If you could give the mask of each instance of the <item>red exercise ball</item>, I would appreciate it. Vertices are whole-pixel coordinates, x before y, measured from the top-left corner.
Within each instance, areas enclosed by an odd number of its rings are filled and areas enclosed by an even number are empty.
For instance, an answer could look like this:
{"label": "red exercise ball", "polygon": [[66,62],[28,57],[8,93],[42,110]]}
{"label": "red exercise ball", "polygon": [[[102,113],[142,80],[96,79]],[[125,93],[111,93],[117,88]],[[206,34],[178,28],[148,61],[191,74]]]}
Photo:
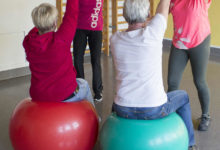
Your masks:
{"label": "red exercise ball", "polygon": [[14,150],[92,150],[95,144],[97,138],[98,132],[98,122],[97,115],[92,105],[88,101],[84,100],[76,102],[67,103],[63,102],[42,102],[32,101],[29,99],[25,99],[20,102],[16,107],[12,115],[10,122],[10,137]]}

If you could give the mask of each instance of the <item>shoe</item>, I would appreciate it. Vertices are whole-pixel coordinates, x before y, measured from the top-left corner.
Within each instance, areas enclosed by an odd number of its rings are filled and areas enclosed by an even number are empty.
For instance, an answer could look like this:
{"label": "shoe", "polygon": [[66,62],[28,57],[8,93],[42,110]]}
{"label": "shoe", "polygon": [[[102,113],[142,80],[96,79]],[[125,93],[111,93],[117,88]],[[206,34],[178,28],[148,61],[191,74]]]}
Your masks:
{"label": "shoe", "polygon": [[95,94],[94,99],[95,101],[100,102],[102,101],[102,94],[100,92],[99,94]]}
{"label": "shoe", "polygon": [[189,146],[188,150],[199,150],[199,148],[195,145],[191,146]]}
{"label": "shoe", "polygon": [[207,131],[210,125],[210,123],[211,119],[209,115],[205,114],[203,114],[201,118],[200,125],[199,123],[198,130],[201,131]]}

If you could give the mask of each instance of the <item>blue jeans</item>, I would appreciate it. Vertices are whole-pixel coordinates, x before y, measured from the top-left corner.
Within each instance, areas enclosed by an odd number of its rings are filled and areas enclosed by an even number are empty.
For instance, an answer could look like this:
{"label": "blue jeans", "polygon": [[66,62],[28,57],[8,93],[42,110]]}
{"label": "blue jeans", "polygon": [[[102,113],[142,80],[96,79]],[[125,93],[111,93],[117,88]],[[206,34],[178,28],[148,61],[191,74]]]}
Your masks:
{"label": "blue jeans", "polygon": [[92,95],[90,89],[88,82],[86,80],[79,78],[76,79],[76,80],[78,84],[79,88],[79,90],[77,94],[73,97],[69,99],[62,101],[65,102],[74,102],[79,101],[84,99],[87,100],[95,107]]}
{"label": "blue jeans", "polygon": [[184,91],[180,90],[178,90],[167,93],[168,102],[160,106],[156,107],[126,107],[118,105],[114,103],[113,106],[113,111],[115,111],[118,116],[130,119],[143,119],[148,120],[153,119],[162,118],[174,112],[178,113],[183,120],[185,124],[188,131],[189,141],[189,146],[195,145],[194,132],[194,130],[191,117],[191,112],[188,94]]}

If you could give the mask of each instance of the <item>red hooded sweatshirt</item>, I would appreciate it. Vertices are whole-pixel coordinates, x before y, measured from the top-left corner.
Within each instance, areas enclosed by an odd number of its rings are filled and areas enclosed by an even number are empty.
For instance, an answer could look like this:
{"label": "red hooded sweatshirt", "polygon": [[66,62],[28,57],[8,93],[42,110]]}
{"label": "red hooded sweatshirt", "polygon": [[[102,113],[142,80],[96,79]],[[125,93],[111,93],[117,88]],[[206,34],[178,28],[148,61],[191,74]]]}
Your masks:
{"label": "red hooded sweatshirt", "polygon": [[67,98],[73,93],[77,86],[75,69],[72,62],[72,58],[70,49],[72,41],[74,37],[77,24],[78,12],[78,0],[67,0],[66,11],[63,20],[63,22],[57,32],[50,32],[40,35],[37,28],[33,28],[25,38],[23,42],[23,45],[25,49],[27,62],[28,60],[31,73],[31,78],[30,95],[32,100],[41,101],[61,101]]}

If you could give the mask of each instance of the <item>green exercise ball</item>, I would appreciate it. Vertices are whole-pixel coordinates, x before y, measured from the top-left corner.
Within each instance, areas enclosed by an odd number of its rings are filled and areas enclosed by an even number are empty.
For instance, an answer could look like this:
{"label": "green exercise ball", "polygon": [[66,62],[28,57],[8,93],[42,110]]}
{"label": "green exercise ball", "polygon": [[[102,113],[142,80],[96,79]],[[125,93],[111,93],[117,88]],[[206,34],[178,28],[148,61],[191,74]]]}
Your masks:
{"label": "green exercise ball", "polygon": [[188,150],[188,135],[187,130],[184,123],[180,117],[180,116],[175,113],[171,114],[168,116],[161,119],[151,120],[138,120],[121,118],[114,113],[112,113],[108,118],[104,124],[101,130],[100,137],[100,144],[102,150]]}

